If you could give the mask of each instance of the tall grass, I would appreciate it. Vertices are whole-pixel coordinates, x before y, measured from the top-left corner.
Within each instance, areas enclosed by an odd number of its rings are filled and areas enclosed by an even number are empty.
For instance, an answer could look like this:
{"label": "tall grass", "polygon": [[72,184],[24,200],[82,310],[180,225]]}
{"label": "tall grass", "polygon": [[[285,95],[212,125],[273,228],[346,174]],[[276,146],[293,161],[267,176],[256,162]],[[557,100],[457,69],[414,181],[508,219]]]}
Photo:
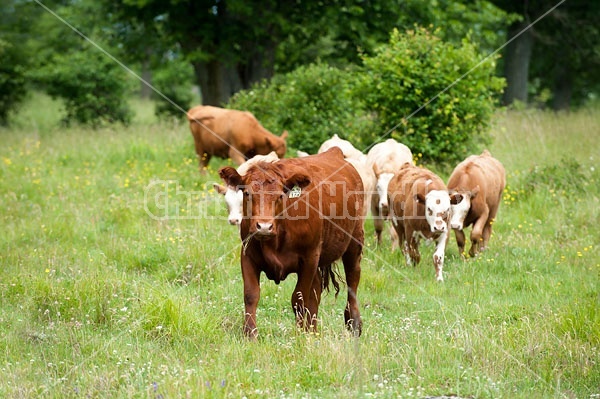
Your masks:
{"label": "tall grass", "polygon": [[[371,222],[367,222],[368,237],[363,258],[359,297],[365,326],[361,339],[352,339],[343,328],[343,297],[324,296],[320,310],[321,327],[317,335],[296,331],[289,303],[296,277],[292,276],[277,286],[263,277],[258,316],[260,340],[251,343],[242,337],[243,304],[237,229],[213,216],[225,216],[224,206],[211,189],[217,167],[228,161],[213,161],[207,178],[199,175],[188,128],[182,121],[157,122],[148,111],[131,126],[95,130],[59,127],[60,111],[56,103],[37,95],[18,117],[14,128],[1,130],[2,150],[0,161],[0,294],[0,335],[5,343],[0,390],[1,397],[246,397],[250,398],[419,397],[438,395],[485,398],[597,398],[600,393],[600,268],[598,220],[599,190],[597,133],[600,129],[600,114],[596,109],[558,115],[537,111],[499,112],[491,152],[504,163],[510,177],[488,252],[464,262],[458,255],[454,238],[448,243],[445,284],[435,283],[430,247],[424,247],[421,266],[406,268],[402,255],[389,251],[389,240],[380,249],[375,249]],[[170,212],[179,212],[179,220],[157,220],[148,213],[161,211],[160,203],[144,207],[164,188]],[[581,174],[577,184],[570,184],[573,174]],[[153,181],[158,191],[148,190]]]}

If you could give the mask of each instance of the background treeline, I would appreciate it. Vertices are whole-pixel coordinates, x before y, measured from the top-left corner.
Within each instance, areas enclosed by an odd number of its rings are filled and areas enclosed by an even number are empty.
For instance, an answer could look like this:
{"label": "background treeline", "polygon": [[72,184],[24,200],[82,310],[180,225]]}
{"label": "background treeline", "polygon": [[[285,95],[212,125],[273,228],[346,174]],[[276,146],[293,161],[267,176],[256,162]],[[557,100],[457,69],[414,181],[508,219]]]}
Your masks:
{"label": "background treeline", "polygon": [[[124,99],[137,91],[157,99],[156,113],[179,116],[196,101],[191,87],[199,87],[203,104],[238,106],[254,111],[270,130],[279,131],[284,128],[294,132],[292,147],[310,151],[324,138],[336,132],[366,146],[387,132],[413,145],[424,158],[439,159],[448,154],[450,135],[460,149],[458,156],[485,140],[485,132],[494,102],[510,104],[515,101],[562,110],[595,99],[600,87],[600,29],[592,20],[600,10],[600,3],[572,0],[557,3],[545,0],[522,2],[501,1],[335,0],[327,2],[306,0],[292,2],[232,0],[220,1],[90,0],[33,2],[18,0],[2,0],[0,43],[0,121],[5,124],[30,89],[41,90],[65,102],[65,121],[96,125],[108,122],[130,122],[132,113]],[[116,60],[157,89],[160,95],[129,73]],[[465,74],[465,78],[439,97],[435,96]],[[412,118],[405,118],[432,100],[436,100]],[[530,30],[522,30],[545,14]],[[500,53],[485,58],[501,47]]]}

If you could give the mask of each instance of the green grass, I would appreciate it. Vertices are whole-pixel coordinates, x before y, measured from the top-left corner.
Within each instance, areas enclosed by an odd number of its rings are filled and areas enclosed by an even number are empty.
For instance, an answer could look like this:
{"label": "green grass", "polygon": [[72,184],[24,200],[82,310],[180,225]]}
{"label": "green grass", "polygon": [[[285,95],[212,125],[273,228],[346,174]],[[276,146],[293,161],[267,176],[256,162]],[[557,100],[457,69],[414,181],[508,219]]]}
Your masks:
{"label": "green grass", "polygon": [[[259,340],[251,343],[242,336],[243,305],[237,229],[213,217],[225,215],[224,206],[209,184],[217,180],[216,169],[228,161],[213,161],[208,178],[199,175],[188,128],[184,123],[155,121],[144,102],[133,104],[143,115],[131,126],[99,129],[61,128],[58,104],[36,95],[10,128],[1,130],[0,179],[0,304],[0,336],[6,347],[1,362],[0,397],[111,397],[231,397],[238,398],[421,397],[441,395],[482,398],[597,398],[600,393],[600,263],[598,141],[600,114],[596,109],[563,114],[528,111],[499,113],[490,150],[507,166],[508,184],[488,252],[466,262],[459,257],[453,237],[448,244],[444,284],[435,283],[431,247],[422,246],[423,262],[415,268],[405,266],[400,253],[390,251],[388,238],[382,248],[375,249],[371,222],[367,222],[368,235],[359,294],[364,324],[363,337],[353,340],[343,329],[344,296],[326,295],[320,309],[321,328],[316,335],[296,331],[289,301],[296,276],[276,285],[262,277],[262,294],[258,312]],[[156,220],[163,210],[182,217],[175,220]],[[572,185],[574,171],[584,177]]]}

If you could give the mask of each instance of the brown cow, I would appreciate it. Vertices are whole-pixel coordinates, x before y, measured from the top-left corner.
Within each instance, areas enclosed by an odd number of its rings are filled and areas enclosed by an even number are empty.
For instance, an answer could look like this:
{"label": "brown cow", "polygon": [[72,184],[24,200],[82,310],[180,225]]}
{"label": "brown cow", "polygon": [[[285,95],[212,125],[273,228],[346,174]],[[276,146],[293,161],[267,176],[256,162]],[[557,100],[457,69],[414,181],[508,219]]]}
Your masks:
{"label": "brown cow", "polygon": [[361,274],[360,264],[364,239],[362,214],[364,203],[361,179],[356,170],[345,161],[340,148],[333,148],[324,153],[303,158],[281,160],[275,163],[260,163],[252,166],[243,177],[233,167],[224,167],[219,170],[220,177],[230,186],[242,188],[244,195],[244,215],[240,229],[242,242],[241,265],[244,284],[245,317],[244,332],[248,337],[256,337],[256,310],[260,295],[260,275],[262,271],[277,284],[293,272],[299,276],[291,301],[298,326],[311,331],[316,330],[318,309],[323,289],[328,289],[331,282],[338,293],[339,286],[332,266],[333,262],[341,258],[344,266],[348,295],[344,316],[347,327],[357,336],[361,333],[362,324],[357,299],[357,290]]}
{"label": "brown cow", "polygon": [[286,139],[288,134],[285,130],[280,137],[274,135],[264,128],[250,112],[226,109],[210,106],[195,106],[188,111],[187,116],[194,140],[196,152],[199,158],[201,173],[204,173],[211,157],[231,158],[238,166],[256,155],[265,155],[274,150],[280,158],[284,156],[286,151]]}
{"label": "brown cow", "polygon": [[454,230],[460,254],[464,256],[465,240],[464,228],[473,225],[470,237],[472,244],[468,254],[472,257],[487,247],[492,231],[492,225],[498,210],[506,183],[504,166],[486,150],[480,156],[472,155],[456,166],[448,181],[448,188],[453,196],[456,196],[458,203],[452,206],[453,213],[450,226]]}
{"label": "brown cow", "polygon": [[391,206],[391,212],[390,216],[401,247],[408,265],[420,263],[419,240],[423,238],[434,241],[436,245],[433,258],[437,281],[443,281],[443,267],[445,248],[449,231],[449,224],[451,208],[451,200],[443,180],[427,169],[405,163],[390,182],[388,188],[389,202]]}

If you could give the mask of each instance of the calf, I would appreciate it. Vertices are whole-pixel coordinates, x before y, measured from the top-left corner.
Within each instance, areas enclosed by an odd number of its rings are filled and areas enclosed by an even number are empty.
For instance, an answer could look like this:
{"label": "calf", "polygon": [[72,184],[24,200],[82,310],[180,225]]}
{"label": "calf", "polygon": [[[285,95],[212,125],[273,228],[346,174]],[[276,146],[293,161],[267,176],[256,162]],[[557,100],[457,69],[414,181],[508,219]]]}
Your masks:
{"label": "calf", "polygon": [[437,281],[443,281],[443,266],[445,250],[448,235],[451,206],[451,199],[444,183],[439,177],[429,170],[406,163],[398,172],[390,182],[388,189],[389,199],[391,206],[391,220],[398,237],[398,242],[404,254],[408,265],[412,264],[416,265],[420,262],[419,243],[420,238],[434,241],[436,245],[433,257],[436,277]]}
{"label": "calf", "polygon": [[472,155],[456,166],[448,181],[448,188],[457,203],[452,206],[451,228],[455,231],[456,239],[460,254],[465,256],[465,235],[463,229],[473,224],[470,237],[471,243],[469,254],[472,258],[487,247],[492,231],[492,225],[496,216],[506,183],[505,170],[502,164],[492,156],[486,149],[480,156]]}
{"label": "calf", "polygon": [[367,155],[367,163],[374,172],[376,179],[376,188],[371,197],[371,212],[373,216],[375,231],[378,245],[382,243],[381,234],[384,225],[384,221],[388,216],[389,212],[388,193],[388,186],[390,181],[401,167],[405,163],[413,164],[412,154],[410,150],[407,146],[393,139],[389,139],[384,142],[374,145],[369,151]]}
{"label": "calf", "polygon": [[244,332],[248,337],[257,337],[256,310],[260,295],[260,276],[263,271],[268,278],[278,283],[293,272],[299,276],[291,301],[297,325],[307,330],[315,330],[322,291],[328,289],[330,282],[339,291],[339,284],[332,267],[333,262],[341,258],[343,263],[348,291],[347,303],[344,315],[346,326],[357,336],[361,334],[362,323],[358,306],[357,291],[360,278],[360,263],[364,239],[362,216],[363,208],[363,186],[357,171],[345,161],[340,148],[333,148],[324,153],[303,158],[284,159],[274,163],[259,163],[251,167],[243,177],[232,167],[221,168],[219,174],[228,185],[242,189],[246,200],[243,205],[244,215],[240,228],[240,235],[242,240],[241,265],[244,288],[245,315]]}
{"label": "calf", "polygon": [[199,158],[200,166],[200,172],[203,174],[212,156],[223,158],[230,158],[239,166],[254,155],[265,155],[274,150],[280,158],[285,155],[287,134],[286,130],[279,137],[266,130],[250,112],[226,109],[210,106],[195,106],[188,111],[187,116],[194,140],[196,152]]}

